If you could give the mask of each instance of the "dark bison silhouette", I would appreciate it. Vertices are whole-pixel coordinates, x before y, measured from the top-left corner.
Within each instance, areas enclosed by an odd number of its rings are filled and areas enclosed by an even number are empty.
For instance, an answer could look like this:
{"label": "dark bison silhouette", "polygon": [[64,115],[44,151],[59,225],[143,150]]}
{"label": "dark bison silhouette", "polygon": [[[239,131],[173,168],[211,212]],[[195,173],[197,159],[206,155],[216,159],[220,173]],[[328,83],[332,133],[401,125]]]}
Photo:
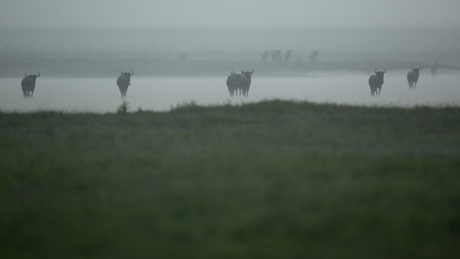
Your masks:
{"label": "dark bison silhouette", "polygon": [[242,93],[243,96],[246,97],[248,96],[249,88],[250,88],[252,73],[253,75],[254,71],[253,69],[252,72],[248,71],[244,72],[246,71],[242,70],[242,74],[239,79],[239,84],[240,94]]}
{"label": "dark bison silhouette", "polygon": [[371,96],[378,95],[380,95],[381,89],[384,82],[384,73],[386,73],[386,72],[385,68],[383,71],[377,71],[377,68],[375,71],[375,75],[371,75],[369,78],[369,84],[371,91]]}
{"label": "dark bison silhouette", "polygon": [[36,78],[40,76],[40,73],[38,72],[37,71],[38,75],[33,74],[31,75],[27,75],[27,72],[26,72],[24,77],[21,82],[21,85],[23,93],[23,97],[25,98],[29,98],[33,97],[33,93],[36,86]]}
{"label": "dark bison silhouette", "polygon": [[226,84],[227,84],[228,90],[231,97],[232,97],[235,95],[235,91],[237,96],[238,95],[239,85],[239,79],[241,76],[241,74],[234,73],[232,70],[231,75],[228,76]]}
{"label": "dark bison silhouette", "polygon": [[408,72],[407,76],[407,80],[408,82],[409,88],[415,88],[419,78],[419,70],[423,69],[422,68],[421,66],[419,67],[415,67],[417,68],[412,67],[411,70],[413,71]]}
{"label": "dark bison silhouette", "polygon": [[132,70],[131,73],[121,71],[121,75],[119,76],[117,80],[117,84],[121,93],[121,97],[124,98],[126,97],[126,92],[127,94],[128,87],[130,84],[130,76],[134,74]]}

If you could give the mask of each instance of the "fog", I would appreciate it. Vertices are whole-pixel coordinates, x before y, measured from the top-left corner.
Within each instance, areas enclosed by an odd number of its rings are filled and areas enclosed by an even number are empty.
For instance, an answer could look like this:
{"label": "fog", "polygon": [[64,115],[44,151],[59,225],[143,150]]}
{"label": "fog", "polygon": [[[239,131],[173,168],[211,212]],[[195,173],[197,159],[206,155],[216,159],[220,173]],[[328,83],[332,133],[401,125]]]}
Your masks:
{"label": "fog", "polygon": [[123,100],[128,103],[129,111],[147,110],[160,111],[167,111],[176,106],[193,102],[199,105],[221,105],[230,103],[236,105],[244,103],[275,99],[333,103],[353,105],[413,107],[417,105],[436,106],[443,106],[460,105],[460,73],[433,76],[423,70],[416,88],[409,89],[404,73],[394,73],[386,75],[380,97],[372,97],[367,82],[368,75],[359,73],[353,74],[319,74],[302,77],[274,77],[254,76],[247,99],[241,96],[230,97],[224,79],[216,77],[145,77],[137,78],[133,75],[126,99],[122,99],[115,83],[116,78],[38,78],[36,90],[32,99],[24,99],[17,79],[0,79],[1,90],[0,101],[0,110],[6,112],[22,112],[42,110],[54,110],[68,112],[81,112],[114,113]]}
{"label": "fog", "polygon": [[[226,50],[230,49],[253,50],[286,48],[295,49],[353,49],[444,48],[458,47],[460,22],[460,0],[444,0],[432,1],[428,0],[386,1],[352,0],[348,1],[334,0],[313,0],[307,1],[295,0],[277,1],[243,0],[152,1],[134,0],[128,2],[116,0],[83,1],[35,0],[4,0],[0,12],[0,47],[23,49],[51,49],[55,50],[80,49],[179,50]],[[444,30],[458,29],[450,33]]]}
{"label": "fog", "polygon": [[291,49],[298,50],[327,49],[373,50],[426,49],[456,49],[460,44],[460,27],[427,27],[407,27],[361,28],[357,27],[343,28],[328,27],[324,28],[296,27],[276,28],[134,28],[127,29],[116,28],[0,28],[0,47],[10,46],[20,50],[150,50],[160,51],[175,50],[182,51],[205,50],[248,50],[257,51],[276,49]]}
{"label": "fog", "polygon": [[[133,81],[128,91],[128,100],[134,108],[143,107],[147,109],[166,110],[177,104],[194,100],[206,104],[233,102],[257,101],[268,98],[294,99],[299,96],[318,102],[330,101],[351,104],[388,104],[413,105],[422,103],[458,103],[460,94],[451,88],[458,85],[460,66],[460,2],[452,0],[386,1],[340,0],[318,1],[258,1],[254,0],[214,1],[109,1],[5,0],[0,11],[0,92],[2,99],[0,110],[30,110],[44,108],[60,108],[68,110],[114,111],[121,101],[115,81],[122,71],[134,71]],[[229,99],[225,81],[230,72],[255,69],[249,99]],[[367,79],[376,69],[387,69],[388,82],[380,98],[369,98]],[[21,99],[20,82],[26,72],[43,74],[38,78],[35,96],[30,100]],[[405,76],[412,66],[422,66],[422,87],[414,91],[406,91]],[[272,58],[262,61],[262,53],[293,50],[291,59],[277,64]],[[429,73],[434,63],[439,64],[438,76],[432,77]],[[308,56],[314,50],[319,50],[318,59],[313,63]],[[426,89],[438,89],[440,96],[434,95]],[[423,91],[423,83],[430,85]]]}
{"label": "fog", "polygon": [[413,25],[460,25],[458,13],[460,2],[456,0],[407,0],[403,1],[397,0],[378,1],[362,0],[287,0],[283,1],[267,0],[201,0],[191,1],[185,0],[163,1],[132,0],[128,1],[112,0],[82,0],[78,1],[64,0],[3,0],[0,12],[0,24],[4,27],[155,27],[244,27],[249,26],[256,27],[329,26],[390,26]]}

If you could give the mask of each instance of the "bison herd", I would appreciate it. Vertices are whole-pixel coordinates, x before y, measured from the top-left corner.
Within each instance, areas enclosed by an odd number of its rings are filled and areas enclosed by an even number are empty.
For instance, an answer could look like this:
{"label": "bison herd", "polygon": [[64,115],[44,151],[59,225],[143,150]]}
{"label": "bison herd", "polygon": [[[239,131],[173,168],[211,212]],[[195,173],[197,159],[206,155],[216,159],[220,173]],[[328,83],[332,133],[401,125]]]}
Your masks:
{"label": "bison herd", "polygon": [[[40,76],[39,72],[38,75],[27,75],[27,73],[26,73],[24,78],[22,79],[21,84],[22,89],[24,98],[29,98],[33,97],[33,93],[35,89],[36,83],[36,78]],[[133,70],[130,73],[121,71],[121,75],[118,77],[117,81],[117,85],[119,88],[121,95],[122,98],[125,98],[126,96],[127,91],[130,84],[130,76],[134,74]]]}
{"label": "bison herd", "polygon": [[[271,54],[271,62],[279,65],[282,63],[283,57],[281,48],[276,50],[271,51],[265,51],[262,55],[262,59],[263,63],[268,62],[268,59]],[[286,63],[290,63],[293,51],[294,50],[286,50],[284,54],[284,62]],[[318,57],[319,51],[315,50],[310,53],[309,57],[311,61],[312,62],[316,61],[317,57]],[[301,59],[299,56],[296,60],[296,62],[300,61]]]}
{"label": "bison herd", "polygon": [[[228,77],[226,83],[229,93],[231,97],[238,96],[248,97],[249,90],[250,88],[252,75],[255,71],[253,69],[250,71],[241,70],[241,74],[235,73],[232,71]],[[380,70],[375,69],[375,74],[369,77],[368,81],[371,92],[371,96],[375,96],[380,95],[382,87],[384,83],[384,76],[386,69]],[[22,89],[24,98],[32,98],[36,85],[36,78],[40,77],[40,73],[27,75],[27,72],[21,82]],[[117,79],[117,85],[119,88],[122,98],[126,97],[127,90],[130,85],[130,78],[134,73],[133,71],[129,72],[125,72],[121,71],[120,75]],[[421,66],[419,67],[412,67],[410,72],[408,72],[407,77],[409,88],[415,88],[419,78],[419,72],[422,68]]]}
{"label": "bison herd", "polygon": [[[371,96],[380,95],[381,89],[384,82],[384,73],[386,73],[385,69],[382,70],[384,71],[378,71],[376,68],[375,73],[375,75],[371,75],[368,80],[371,91]],[[415,88],[419,78],[419,72],[422,68],[421,66],[419,67],[411,67],[411,71],[408,72],[407,77],[409,88]],[[432,75],[433,73],[433,69],[432,71]]]}
{"label": "bison herd", "polygon": [[234,73],[233,70],[229,76],[228,75],[227,81],[226,83],[231,97],[232,97],[239,94],[241,96],[247,97],[248,95],[249,90],[251,82],[251,77],[254,72],[254,70],[250,71],[246,71],[242,70],[240,74]]}

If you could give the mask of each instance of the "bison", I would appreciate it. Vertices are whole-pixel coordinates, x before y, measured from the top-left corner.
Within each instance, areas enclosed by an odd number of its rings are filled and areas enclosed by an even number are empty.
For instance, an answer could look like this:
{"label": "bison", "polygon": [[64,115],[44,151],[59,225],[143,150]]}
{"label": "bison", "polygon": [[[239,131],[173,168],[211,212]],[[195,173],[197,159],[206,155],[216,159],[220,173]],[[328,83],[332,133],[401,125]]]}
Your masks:
{"label": "bison", "polygon": [[[371,96],[378,95],[376,94],[380,95],[380,93],[382,86],[384,82],[384,73],[386,73],[386,72],[385,68],[383,71],[377,71],[377,68],[375,71],[375,75],[371,75],[369,78],[369,84],[371,91]],[[378,89],[378,93],[377,91]]]}
{"label": "bison", "polygon": [[242,74],[239,79],[239,84],[240,94],[241,92],[244,97],[247,97],[248,95],[249,90],[251,82],[251,77],[254,72],[254,70],[251,71],[253,72],[246,71],[245,73],[243,69],[242,72],[241,70]]}
{"label": "bison", "polygon": [[239,84],[239,79],[241,75],[233,72],[232,70],[231,75],[228,76],[227,81],[226,83],[231,97],[233,97],[235,93],[238,94]]}
{"label": "bison", "polygon": [[126,97],[126,93],[129,85],[130,85],[130,76],[134,74],[132,70],[131,73],[121,71],[121,75],[119,76],[117,80],[117,84],[121,93],[121,97],[124,98]]}
{"label": "bison", "polygon": [[29,98],[33,97],[33,93],[36,85],[36,78],[40,76],[40,73],[38,72],[37,71],[38,75],[27,75],[27,72],[26,72],[24,77],[21,82],[22,92],[23,90],[23,97],[25,98]]}
{"label": "bison", "polygon": [[418,68],[411,67],[411,70],[413,71],[408,72],[407,76],[407,80],[408,82],[409,88],[415,88],[418,80],[419,78],[419,70],[423,69],[421,68],[423,67],[416,67]]}
{"label": "bison", "polygon": [[407,83],[409,83],[409,88],[415,88],[417,85],[418,78],[419,76],[419,72],[422,67],[411,67],[412,71],[409,71],[409,73],[407,73]]}

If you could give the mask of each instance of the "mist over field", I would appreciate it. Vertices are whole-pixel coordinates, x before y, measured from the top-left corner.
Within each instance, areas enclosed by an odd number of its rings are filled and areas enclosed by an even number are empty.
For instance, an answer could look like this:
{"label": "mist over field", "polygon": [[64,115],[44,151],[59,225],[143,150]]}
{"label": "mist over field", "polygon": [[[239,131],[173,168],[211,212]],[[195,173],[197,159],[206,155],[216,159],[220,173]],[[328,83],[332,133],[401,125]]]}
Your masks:
{"label": "mist over field", "polygon": [[[313,70],[344,70],[369,72],[376,68],[403,69],[421,65],[427,68],[435,62],[455,71],[460,67],[460,27],[446,27],[419,26],[415,27],[374,27],[370,28],[348,27],[295,27],[277,28],[273,27],[249,28],[65,28],[0,28],[0,51],[0,77],[17,77],[27,71],[39,71],[45,75],[59,77],[71,76],[76,77],[111,76],[112,71],[132,70],[143,76],[174,75],[209,76],[224,76],[233,70],[246,69],[254,69],[265,74],[275,75],[285,71],[304,73]],[[283,59],[283,66],[275,66],[270,54],[263,62],[262,54],[267,51],[271,54],[275,50],[281,50],[282,56],[289,50],[293,50],[289,63]],[[310,62],[309,54],[314,50],[319,50],[319,55],[314,68]]]}
{"label": "mist over field", "polygon": [[[376,68],[403,69],[421,65],[426,68],[435,62],[448,69],[458,70],[460,60],[460,20],[457,13],[460,3],[452,0],[432,1],[395,1],[379,2],[356,0],[346,2],[337,0],[319,1],[315,0],[307,1],[290,0],[281,2],[253,0],[217,1],[204,0],[193,2],[181,0],[173,1],[149,1],[135,0],[130,2],[101,0],[96,2],[84,0],[78,2],[50,0],[30,1],[17,1],[7,0],[0,11],[0,77],[17,77],[27,71],[40,71],[45,75],[56,77],[88,77],[111,76],[114,70],[136,70],[136,75],[149,76],[173,76],[177,75],[198,76],[224,76],[233,70],[252,69],[267,75],[279,75],[288,71],[304,74],[314,70],[343,70],[371,72]],[[262,63],[262,53],[281,49],[282,55],[292,49],[292,57],[281,67]],[[310,65],[309,54],[314,50],[320,50],[315,68]]]}
{"label": "mist over field", "polygon": [[[155,90],[155,96],[165,96],[168,92],[152,77],[203,77],[202,83],[178,80],[163,83],[173,85],[177,82],[187,82],[181,87],[214,87],[222,92],[207,99],[206,103],[228,97],[226,78],[232,71],[255,70],[251,93],[263,92],[255,100],[268,96],[274,98],[282,96],[264,90],[281,84],[285,89],[310,86],[304,90],[307,96],[323,95],[313,91],[322,82],[282,80],[274,85],[275,80],[265,80],[264,77],[311,77],[352,73],[357,78],[336,78],[331,88],[340,86],[349,89],[349,98],[355,98],[357,91],[368,91],[367,78],[377,69],[388,70],[386,88],[399,89],[406,84],[405,74],[413,67],[422,67],[421,76],[429,75],[432,67],[438,67],[436,74],[457,74],[460,70],[460,21],[453,10],[460,6],[456,1],[445,0],[434,4],[429,1],[390,1],[385,4],[356,0],[345,4],[341,1],[286,1],[281,4],[275,1],[200,1],[196,3],[185,1],[164,2],[160,1],[132,1],[128,4],[116,1],[82,1],[78,3],[50,0],[36,1],[7,1],[0,13],[0,78],[14,80],[1,80],[5,100],[16,100],[6,96],[14,93],[25,73],[41,73],[37,86],[37,99],[47,91],[55,92],[51,78],[78,78],[83,80],[65,80],[67,87],[78,88],[91,87],[95,92],[118,91],[113,81],[124,71],[134,72],[133,81],[127,96]],[[435,81],[425,81],[425,86],[449,87],[457,78],[450,77]],[[319,55],[313,62],[310,58],[310,54],[317,49]],[[451,90],[445,90],[444,95],[452,97]],[[274,58],[277,50],[280,54],[279,59]],[[45,104],[55,100],[42,99]],[[186,100],[174,99],[179,103]],[[143,77],[148,79],[135,81]]]}
{"label": "mist over field", "polygon": [[460,58],[460,0],[394,0],[380,1],[358,0],[173,0],[96,0],[3,0],[0,10],[0,258],[387,258],[460,258]]}
{"label": "mist over field", "polygon": [[450,26],[446,27],[434,26],[398,26],[384,27],[379,26],[375,27],[280,27],[193,28],[173,27],[151,28],[134,27],[122,28],[0,28],[1,35],[0,46],[5,50],[34,50],[38,51],[87,50],[95,50],[177,51],[221,51],[225,50],[238,51],[260,51],[277,49],[310,50],[316,49],[337,50],[371,50],[375,51],[384,50],[402,50],[457,49],[460,44],[460,26]]}
{"label": "mist over field", "polygon": [[[8,110],[33,110],[41,107],[70,110],[114,111],[119,104],[119,92],[115,82],[121,71],[134,71],[128,97],[134,108],[142,107],[157,110],[166,110],[173,106],[193,100],[203,104],[223,103],[230,97],[225,82],[230,72],[253,69],[255,72],[248,101],[257,101],[267,98],[299,98],[322,102],[331,101],[352,104],[378,103],[369,99],[368,77],[377,69],[387,69],[381,104],[398,103],[402,105],[459,103],[460,97],[457,93],[458,76],[441,77],[445,75],[458,75],[460,70],[460,26],[419,26],[331,27],[222,27],[218,28],[202,27],[187,28],[183,27],[77,28],[0,28],[0,34],[5,36],[0,39],[0,74],[3,98],[0,108]],[[22,102],[19,83],[26,73],[40,72],[42,76],[37,79],[37,89],[34,102]],[[410,68],[422,66],[419,92],[407,92],[406,75]],[[313,63],[308,56],[314,49],[319,51],[318,57]],[[272,55],[277,49],[282,53],[280,62],[273,60]],[[432,78],[430,68],[438,63],[437,78]],[[314,80],[315,77],[341,75],[337,78]],[[292,49],[292,57],[287,61],[283,55]],[[186,78],[163,81],[160,77],[177,77]],[[266,61],[262,59],[263,52],[269,52]],[[291,80],[290,77],[304,77],[304,80]],[[284,77],[280,80],[267,79],[267,77]],[[200,80],[186,80],[190,77],[200,77]],[[432,95],[433,89],[437,89],[438,95]],[[343,92],[339,97],[333,94]],[[352,77],[342,77],[348,73]],[[76,91],[74,95],[68,95],[72,91]],[[57,77],[64,80],[51,80]],[[280,93],[277,88],[285,89]],[[179,93],[191,93],[184,96]]]}

